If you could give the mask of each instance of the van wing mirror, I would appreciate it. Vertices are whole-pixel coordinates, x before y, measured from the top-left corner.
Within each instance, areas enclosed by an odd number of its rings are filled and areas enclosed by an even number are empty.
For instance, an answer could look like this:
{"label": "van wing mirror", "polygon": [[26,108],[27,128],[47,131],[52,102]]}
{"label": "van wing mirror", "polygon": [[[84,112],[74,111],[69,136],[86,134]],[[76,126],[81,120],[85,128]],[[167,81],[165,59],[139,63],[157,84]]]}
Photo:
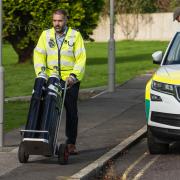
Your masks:
{"label": "van wing mirror", "polygon": [[161,64],[161,62],[163,58],[163,52],[161,51],[157,51],[152,54],[153,62],[155,64]]}

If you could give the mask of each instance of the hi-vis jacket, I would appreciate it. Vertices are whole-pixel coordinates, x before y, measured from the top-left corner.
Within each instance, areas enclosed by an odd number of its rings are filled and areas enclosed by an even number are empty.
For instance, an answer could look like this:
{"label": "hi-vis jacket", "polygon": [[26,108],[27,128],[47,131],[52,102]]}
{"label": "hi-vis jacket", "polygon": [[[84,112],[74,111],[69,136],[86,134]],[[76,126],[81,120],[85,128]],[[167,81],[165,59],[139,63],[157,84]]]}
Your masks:
{"label": "hi-vis jacket", "polygon": [[71,28],[68,28],[64,41],[60,49],[59,50],[56,41],[55,32],[54,28],[52,28],[47,30],[43,31],[36,46],[34,50],[34,66],[36,74],[37,75],[41,72],[42,68],[42,67],[46,67],[46,73],[49,77],[54,71],[53,70],[54,66],[59,67],[60,71],[61,78],[64,80],[71,74],[73,73],[79,81],[81,81],[83,77],[85,69],[86,58],[86,54],[83,40],[81,34],[77,31]]}

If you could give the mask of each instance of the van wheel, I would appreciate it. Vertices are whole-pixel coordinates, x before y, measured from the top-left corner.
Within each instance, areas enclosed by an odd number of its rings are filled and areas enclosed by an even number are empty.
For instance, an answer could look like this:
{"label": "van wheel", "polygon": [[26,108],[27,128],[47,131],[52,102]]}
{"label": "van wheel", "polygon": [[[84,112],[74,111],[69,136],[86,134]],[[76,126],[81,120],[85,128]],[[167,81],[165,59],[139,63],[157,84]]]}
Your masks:
{"label": "van wheel", "polygon": [[156,142],[155,138],[151,131],[148,129],[147,135],[147,139],[148,147],[150,154],[167,154],[169,151],[169,144]]}

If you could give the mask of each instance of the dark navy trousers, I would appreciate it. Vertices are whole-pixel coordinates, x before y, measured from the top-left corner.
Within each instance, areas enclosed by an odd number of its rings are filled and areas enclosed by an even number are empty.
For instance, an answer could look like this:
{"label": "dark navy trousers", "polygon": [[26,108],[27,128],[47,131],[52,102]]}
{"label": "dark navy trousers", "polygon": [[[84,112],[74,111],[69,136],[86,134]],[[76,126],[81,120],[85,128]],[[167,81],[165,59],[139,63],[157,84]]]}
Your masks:
{"label": "dark navy trousers", "polygon": [[67,89],[66,94],[64,105],[66,110],[66,127],[65,131],[67,139],[66,142],[68,144],[75,144],[76,142],[77,135],[78,129],[78,109],[77,104],[79,89],[80,86],[80,82],[79,82],[75,84],[71,87],[72,88]]}

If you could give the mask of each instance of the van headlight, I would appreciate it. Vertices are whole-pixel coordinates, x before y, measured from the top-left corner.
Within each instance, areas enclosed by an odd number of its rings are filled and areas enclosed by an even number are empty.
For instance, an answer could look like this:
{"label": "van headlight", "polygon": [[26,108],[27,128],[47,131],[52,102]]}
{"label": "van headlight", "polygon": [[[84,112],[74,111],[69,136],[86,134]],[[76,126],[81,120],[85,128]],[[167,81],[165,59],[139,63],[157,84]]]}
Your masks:
{"label": "van headlight", "polygon": [[170,94],[174,95],[175,94],[175,90],[174,85],[163,83],[155,81],[152,81],[152,88],[153,90],[161,92]]}

